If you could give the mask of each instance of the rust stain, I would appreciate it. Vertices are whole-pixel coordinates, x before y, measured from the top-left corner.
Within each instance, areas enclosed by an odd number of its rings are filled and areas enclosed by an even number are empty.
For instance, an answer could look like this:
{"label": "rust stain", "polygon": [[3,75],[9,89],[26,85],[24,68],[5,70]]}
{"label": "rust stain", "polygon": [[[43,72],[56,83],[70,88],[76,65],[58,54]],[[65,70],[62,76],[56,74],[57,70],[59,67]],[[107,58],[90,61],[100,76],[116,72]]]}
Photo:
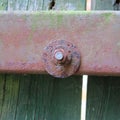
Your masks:
{"label": "rust stain", "polygon": [[75,46],[71,43],[67,41],[63,40],[58,40],[60,41],[53,41],[53,42],[48,44],[48,45],[45,49],[43,53],[43,60],[46,71],[50,74],[56,77],[63,78],[68,77],[75,73],[79,69],[80,63],[80,54],[76,47],[77,46]]}
{"label": "rust stain", "polygon": [[[12,13],[0,13],[0,72],[35,73],[45,73],[44,65],[42,60],[42,56],[44,48],[51,42],[61,40],[66,40],[71,43],[77,46],[79,53],[81,56],[81,65],[77,73],[78,74],[106,75],[120,75],[120,35],[119,33],[120,29],[119,24],[120,26],[120,13],[118,12],[80,12],[76,11],[64,12],[55,11],[53,12],[43,12],[31,13],[27,12],[23,13],[16,12]],[[63,76],[66,76],[66,73],[63,73]],[[61,71],[65,68],[62,66]],[[68,67],[66,71],[70,69]],[[53,19],[48,19],[51,17]],[[107,17],[107,19],[104,18]]]}

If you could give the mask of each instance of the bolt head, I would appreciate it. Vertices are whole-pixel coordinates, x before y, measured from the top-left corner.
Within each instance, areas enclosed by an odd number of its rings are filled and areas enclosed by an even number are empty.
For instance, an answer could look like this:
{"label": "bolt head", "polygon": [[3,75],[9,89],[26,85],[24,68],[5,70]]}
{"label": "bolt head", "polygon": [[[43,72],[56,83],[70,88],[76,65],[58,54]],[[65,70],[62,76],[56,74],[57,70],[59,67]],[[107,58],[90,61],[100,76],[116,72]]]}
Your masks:
{"label": "bolt head", "polygon": [[60,60],[59,61],[63,59],[64,57],[63,53],[61,51],[57,51],[55,54],[55,56],[56,60]]}

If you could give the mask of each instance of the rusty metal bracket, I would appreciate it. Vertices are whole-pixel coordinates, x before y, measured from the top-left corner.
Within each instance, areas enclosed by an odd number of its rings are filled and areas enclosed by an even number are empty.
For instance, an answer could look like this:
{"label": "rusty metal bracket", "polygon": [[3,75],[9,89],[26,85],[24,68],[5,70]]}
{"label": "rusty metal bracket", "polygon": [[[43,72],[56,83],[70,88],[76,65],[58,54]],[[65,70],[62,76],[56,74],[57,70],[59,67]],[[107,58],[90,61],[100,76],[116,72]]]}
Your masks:
{"label": "rusty metal bracket", "polygon": [[[1,12],[0,15],[0,72],[23,73],[46,73],[46,69],[43,62],[42,57],[43,52],[45,47],[55,40],[57,41],[64,40],[73,44],[77,46],[77,50],[80,55],[80,60],[81,62],[79,70],[78,69],[77,74],[100,75],[115,75],[120,76],[120,12],[115,11],[115,12],[106,11],[105,13],[104,11],[98,12],[99,11],[93,12],[88,12],[68,11],[64,12],[54,11],[48,12],[9,12]],[[60,49],[60,52],[55,50],[55,56],[58,60],[57,59],[57,63],[61,62],[63,57],[61,53],[64,53],[63,49]]]}

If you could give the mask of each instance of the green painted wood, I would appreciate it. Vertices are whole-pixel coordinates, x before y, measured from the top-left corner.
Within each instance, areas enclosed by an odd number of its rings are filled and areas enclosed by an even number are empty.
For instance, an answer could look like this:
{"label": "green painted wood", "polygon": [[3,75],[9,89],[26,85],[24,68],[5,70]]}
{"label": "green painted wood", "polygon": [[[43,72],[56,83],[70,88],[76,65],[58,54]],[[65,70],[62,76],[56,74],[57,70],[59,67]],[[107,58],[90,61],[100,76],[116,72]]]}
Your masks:
{"label": "green painted wood", "polygon": [[0,0],[0,10],[7,10],[8,5],[8,1],[6,0]]}
{"label": "green painted wood", "polygon": [[73,0],[56,0],[56,9],[60,10],[58,9],[63,10],[85,10],[85,2],[86,4],[85,0],[75,0],[77,1]]}
{"label": "green painted wood", "polygon": [[120,107],[120,77],[101,77],[93,76],[89,76],[88,93],[87,110],[87,120],[119,120],[120,118],[120,113],[119,115]]}
{"label": "green painted wood", "polygon": [[[56,0],[56,3],[54,8],[56,9],[54,10],[85,10],[85,6],[86,2],[85,1],[87,0],[75,0],[77,1],[73,0]],[[51,0],[44,0],[44,5],[43,9],[46,10],[48,9],[49,1]]]}
{"label": "green painted wood", "polygon": [[5,10],[5,9],[9,11],[20,10],[26,10],[33,11],[42,10],[43,8],[43,6],[44,0],[1,0],[0,3],[0,9]]}
{"label": "green painted wood", "polygon": [[[50,0],[4,0],[6,1],[2,0],[0,1],[1,5],[0,3],[0,9],[4,10],[5,9],[9,11],[18,10],[26,10],[33,11],[44,10],[48,10],[48,5],[49,7]],[[85,2],[86,4],[85,0],[79,0],[79,1],[77,0],[76,2],[73,0],[56,0],[55,9],[56,10],[85,10]]]}
{"label": "green painted wood", "polygon": [[54,87],[52,95],[51,103],[50,108],[53,108],[49,110],[51,111],[50,112],[48,116],[50,119],[51,120],[80,120],[80,116],[81,96],[81,77],[79,76],[75,76],[65,79],[55,79],[54,82]]}
{"label": "green painted wood", "polygon": [[75,76],[64,79],[60,79],[54,78],[48,75],[17,75],[11,74],[13,75],[2,76],[1,74],[0,81],[0,90],[1,88],[0,95],[1,100],[0,103],[0,108],[1,112],[0,116],[0,120],[80,120],[80,116],[81,96],[81,77],[79,76]]}
{"label": "green painted wood", "polygon": [[114,0],[92,0],[92,10],[113,10],[113,8]]}
{"label": "green painted wood", "polygon": [[30,76],[28,75],[24,76],[23,75],[19,76],[20,78],[20,79],[19,94],[17,106],[16,117],[15,116],[16,120],[23,120],[27,118],[29,116],[26,116],[28,111],[28,107],[27,107],[29,104],[29,95],[31,83],[30,78]]}
{"label": "green painted wood", "polygon": [[1,111],[0,120],[14,120],[16,111],[17,99],[18,99],[19,83],[19,79],[12,75],[6,75],[3,80],[3,77],[0,81],[4,81],[3,87],[2,85],[1,88],[3,88],[2,92],[1,94],[3,98],[2,97],[2,102]]}
{"label": "green painted wood", "polygon": [[0,117],[2,113],[2,108],[4,100],[4,99],[5,93],[4,95],[5,89],[5,83],[6,85],[5,80],[5,75],[2,75],[1,73],[0,78]]}

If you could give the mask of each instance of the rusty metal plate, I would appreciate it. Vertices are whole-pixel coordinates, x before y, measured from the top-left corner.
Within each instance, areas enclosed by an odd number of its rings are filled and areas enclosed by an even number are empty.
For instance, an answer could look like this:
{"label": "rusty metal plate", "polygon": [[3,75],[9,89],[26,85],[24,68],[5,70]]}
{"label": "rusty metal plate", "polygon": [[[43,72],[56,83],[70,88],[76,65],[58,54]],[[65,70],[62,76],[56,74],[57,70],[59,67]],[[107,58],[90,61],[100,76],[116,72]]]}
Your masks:
{"label": "rusty metal plate", "polygon": [[45,48],[44,52],[43,53],[43,60],[46,71],[50,74],[55,77],[63,78],[68,77],[72,75],[77,72],[78,68],[79,70],[80,62],[80,54],[76,47],[77,46],[75,46],[71,43],[67,41],[63,40],[58,40],[60,41],[55,41],[51,43],[46,47]]}
{"label": "rusty metal plate", "polygon": [[61,40],[66,40],[72,43],[77,47],[81,57],[81,64],[77,74],[100,75],[120,75],[120,12],[83,12],[71,11],[63,12],[56,11],[52,12],[31,12],[33,13],[25,12],[13,12],[15,13],[1,12],[0,15],[0,72],[24,73],[46,73],[45,70],[44,64],[42,61],[42,56],[44,49],[48,44],[54,40],[58,41]]}

